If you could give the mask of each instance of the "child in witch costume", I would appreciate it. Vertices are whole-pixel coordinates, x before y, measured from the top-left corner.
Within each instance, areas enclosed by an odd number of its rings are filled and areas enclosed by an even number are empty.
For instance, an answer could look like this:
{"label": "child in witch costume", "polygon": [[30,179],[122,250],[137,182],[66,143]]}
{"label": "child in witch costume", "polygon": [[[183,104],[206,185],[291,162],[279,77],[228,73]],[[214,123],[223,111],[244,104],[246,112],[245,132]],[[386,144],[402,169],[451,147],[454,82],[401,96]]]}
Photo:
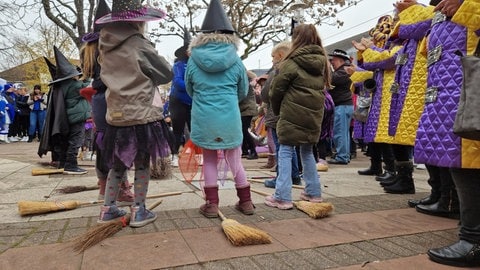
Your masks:
{"label": "child in witch costume", "polygon": [[[55,80],[49,83],[52,87],[52,91],[62,91],[64,107],[61,111],[55,111],[56,114],[66,114],[66,119],[69,124],[65,128],[64,135],[59,135],[59,141],[54,146],[52,155],[58,156],[59,168],[64,168],[64,174],[75,174],[79,175],[88,173],[86,170],[78,167],[77,158],[79,148],[82,146],[85,132],[84,126],[85,122],[90,116],[90,106],[87,100],[80,95],[80,90],[90,83],[77,80],[82,74],[75,66],[71,64],[63,54],[59,51],[57,47],[54,47],[54,51],[56,63],[56,71]],[[53,132],[49,132],[50,136],[54,136]],[[58,108],[56,106],[54,110]]]}
{"label": "child in witch costume", "polygon": [[163,109],[160,94],[156,86],[168,83],[172,78],[172,72],[170,64],[161,56],[157,53],[151,42],[143,35],[146,21],[158,20],[166,16],[163,11],[146,6],[142,6],[140,0],[113,0],[112,12],[96,20],[96,24],[107,24],[100,30],[99,49],[100,53],[99,62],[102,68],[100,73],[101,79],[107,87],[105,95],[107,104],[106,120],[108,124],[104,137],[109,139],[103,142],[105,146],[104,155],[110,168],[107,178],[104,207],[102,206],[98,222],[103,223],[123,216],[127,213],[117,207],[116,202],[118,191],[126,170],[134,165],[135,169],[134,188],[134,203],[131,207],[130,227],[141,227],[156,220],[157,216],[145,207],[145,203],[150,177],[150,160],[155,164],[157,158],[170,157],[170,148],[168,140],[168,128],[163,119]]}
{"label": "child in witch costume", "polygon": [[[88,78],[93,79],[91,88],[82,89],[81,93],[89,96],[91,101],[93,121],[95,126],[94,147],[97,156],[95,164],[96,174],[98,179],[99,191],[98,200],[104,200],[107,177],[109,170],[103,153],[104,149],[104,136],[107,124],[105,117],[107,108],[105,93],[107,88],[100,78],[100,72],[101,68],[97,60],[99,55],[98,46],[98,40],[100,35],[100,31],[103,25],[94,24],[93,28],[93,32],[85,34],[82,38],[84,44],[81,49],[81,55],[83,75],[82,78]],[[128,181],[126,170],[120,185],[119,193],[117,197],[117,204],[130,205],[134,202],[134,196],[131,190],[131,186]],[[106,15],[112,11],[110,9],[104,0],[100,0],[96,9],[95,20]]]}
{"label": "child in witch costume", "polygon": [[236,36],[233,28],[219,0],[211,0],[201,28],[202,33],[192,40],[189,49],[191,53],[187,66],[185,80],[187,93],[192,97],[191,141],[196,145],[202,148],[203,157],[204,191],[207,202],[200,207],[200,213],[209,218],[218,217],[218,206],[219,202],[217,181],[218,173],[217,163],[224,157],[233,175],[239,200],[235,208],[245,214],[253,214],[254,208],[251,199],[250,186],[246,179],[245,171],[241,162],[242,128],[240,112],[238,103],[247,96],[249,84],[246,70],[237,54],[239,40]]}

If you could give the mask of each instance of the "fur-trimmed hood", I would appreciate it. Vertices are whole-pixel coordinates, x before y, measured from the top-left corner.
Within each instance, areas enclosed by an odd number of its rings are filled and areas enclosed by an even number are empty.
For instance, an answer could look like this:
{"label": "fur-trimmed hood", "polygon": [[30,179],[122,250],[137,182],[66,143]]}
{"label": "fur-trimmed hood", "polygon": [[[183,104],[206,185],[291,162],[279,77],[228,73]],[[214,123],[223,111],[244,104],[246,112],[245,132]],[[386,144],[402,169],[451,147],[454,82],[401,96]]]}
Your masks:
{"label": "fur-trimmed hood", "polygon": [[237,57],[232,57],[233,55],[237,56],[237,51],[239,42],[239,38],[235,35],[225,34],[209,33],[207,34],[199,34],[191,43],[189,47],[190,55],[191,53],[190,59],[196,63],[199,67],[201,69],[207,72],[218,72],[226,70],[236,62]]}
{"label": "fur-trimmed hood", "polygon": [[191,42],[188,49],[190,53],[192,49],[192,48],[204,45],[208,43],[227,43],[232,44],[234,45],[236,50],[238,50],[239,42],[240,44],[240,39],[234,34],[209,33],[201,33],[195,37]]}

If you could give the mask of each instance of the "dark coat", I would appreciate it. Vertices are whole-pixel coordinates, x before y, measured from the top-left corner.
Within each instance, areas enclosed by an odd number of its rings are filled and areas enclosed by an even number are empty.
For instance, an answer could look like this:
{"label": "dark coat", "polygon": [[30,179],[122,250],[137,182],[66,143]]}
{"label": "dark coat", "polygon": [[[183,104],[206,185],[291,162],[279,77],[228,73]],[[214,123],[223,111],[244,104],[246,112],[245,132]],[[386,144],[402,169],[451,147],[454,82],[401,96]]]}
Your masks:
{"label": "dark coat", "polygon": [[48,94],[48,102],[46,114],[45,122],[42,135],[37,153],[41,157],[47,154],[47,152],[53,150],[53,142],[52,137],[60,135],[67,136],[69,132],[69,126],[66,112],[63,92],[59,89],[51,88]]}
{"label": "dark coat", "polygon": [[269,92],[270,102],[274,113],[279,116],[276,129],[278,137],[280,143],[287,145],[316,144],[320,136],[322,120],[324,112],[324,102],[325,96],[323,91],[325,83],[324,72],[327,59],[321,47],[316,45],[310,45],[298,49],[288,58],[281,64],[279,72],[274,78]]}

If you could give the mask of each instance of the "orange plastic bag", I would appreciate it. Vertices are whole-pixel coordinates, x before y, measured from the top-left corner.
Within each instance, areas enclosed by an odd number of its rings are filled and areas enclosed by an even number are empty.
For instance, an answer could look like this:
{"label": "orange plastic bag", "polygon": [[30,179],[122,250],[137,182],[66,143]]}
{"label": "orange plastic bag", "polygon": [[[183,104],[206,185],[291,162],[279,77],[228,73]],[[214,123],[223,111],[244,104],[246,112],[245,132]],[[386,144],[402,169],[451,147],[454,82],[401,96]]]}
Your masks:
{"label": "orange plastic bag", "polygon": [[199,168],[201,160],[200,160],[202,153],[202,148],[197,146],[189,139],[185,144],[179,156],[179,168],[182,175],[187,182],[191,183],[193,179],[198,173]]}

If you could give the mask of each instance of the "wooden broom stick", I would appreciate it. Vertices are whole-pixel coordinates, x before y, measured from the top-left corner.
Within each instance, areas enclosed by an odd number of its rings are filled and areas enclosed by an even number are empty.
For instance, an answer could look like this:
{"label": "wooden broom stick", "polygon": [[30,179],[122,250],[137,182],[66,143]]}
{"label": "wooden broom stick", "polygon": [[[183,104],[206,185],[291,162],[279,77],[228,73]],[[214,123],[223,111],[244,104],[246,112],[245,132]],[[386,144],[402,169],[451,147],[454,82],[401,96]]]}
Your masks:
{"label": "wooden broom stick", "polygon": [[62,174],[64,171],[64,169],[57,169],[39,168],[32,168],[31,172],[32,176],[44,175],[57,174]]}
{"label": "wooden broom stick", "polygon": [[[332,212],[334,208],[332,204],[327,202],[315,203],[314,203],[307,201],[293,201],[294,206],[308,215],[312,218],[317,219],[322,218],[327,216]],[[271,194],[251,188],[250,191],[258,194],[266,196],[271,195]]]}
{"label": "wooden broom stick", "polygon": [[[120,219],[109,222],[98,225],[89,229],[85,234],[78,237],[73,240],[73,249],[78,252],[82,252],[113,235],[122,230],[125,226],[129,224],[131,216],[132,215],[128,214]],[[159,200],[148,206],[148,210],[152,210],[162,203],[162,200]]]}
{"label": "wooden broom stick", "polygon": [[[246,179],[250,182],[260,183],[264,184],[265,181],[260,179],[259,179],[249,178],[251,179]],[[304,189],[305,187],[301,185],[293,185],[292,183],[292,188],[299,189]]]}
{"label": "wooden broom stick", "polygon": [[271,237],[265,232],[261,230],[244,225],[235,220],[226,218],[220,210],[217,211],[222,221],[221,225],[224,232],[231,243],[235,246],[255,245],[260,244],[267,244],[271,243]]}
{"label": "wooden broom stick", "polygon": [[[92,206],[100,204],[104,202],[104,200],[91,201],[85,202],[72,200],[68,201],[18,201],[18,209],[21,216],[27,215],[40,214],[65,210],[72,210],[82,206]],[[182,192],[169,192],[167,193],[158,194],[154,195],[150,195],[146,197],[147,199],[178,195],[182,194]]]}

